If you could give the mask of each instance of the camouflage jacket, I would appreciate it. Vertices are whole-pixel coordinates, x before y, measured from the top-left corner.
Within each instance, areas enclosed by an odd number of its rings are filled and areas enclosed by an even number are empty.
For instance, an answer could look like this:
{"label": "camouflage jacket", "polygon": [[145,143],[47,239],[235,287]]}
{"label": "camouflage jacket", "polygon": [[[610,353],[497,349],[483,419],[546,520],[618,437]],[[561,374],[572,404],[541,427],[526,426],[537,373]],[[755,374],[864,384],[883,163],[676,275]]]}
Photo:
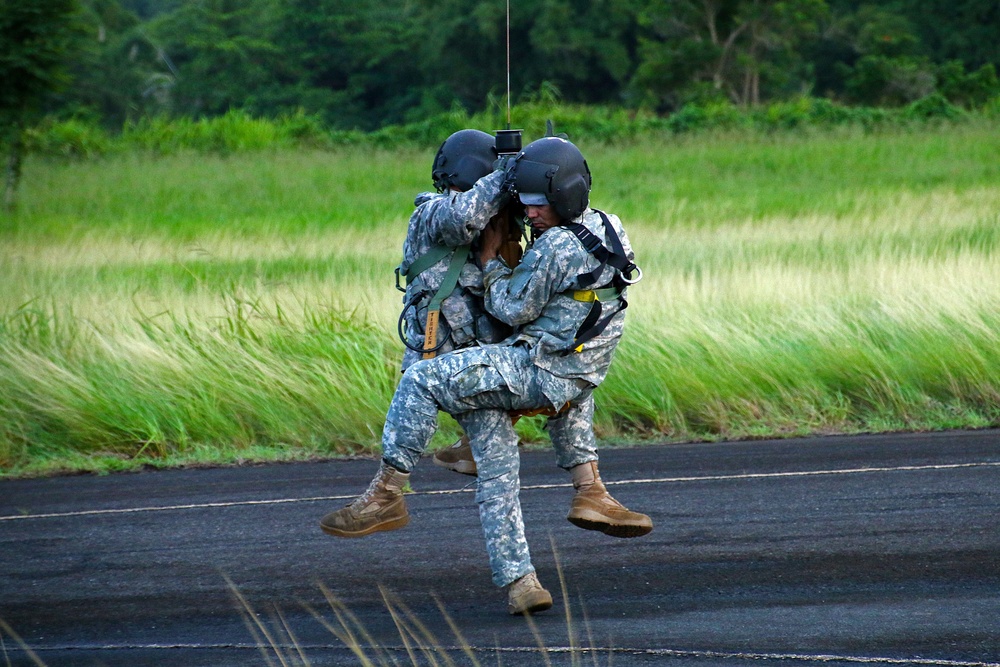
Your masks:
{"label": "camouflage jacket", "polygon": [[[409,220],[400,272],[404,273],[415,261],[436,246],[455,247],[472,244],[478,237],[479,233],[506,202],[508,195],[500,191],[504,173],[497,171],[484,176],[467,192],[452,192],[441,194],[428,192],[418,195],[415,201],[416,208]],[[467,346],[476,341],[495,342],[504,338],[510,331],[483,311],[483,292],[482,271],[478,264],[478,252],[472,252],[461,272],[456,290],[442,302],[441,313],[451,331],[451,337],[440,353]],[[406,290],[403,300],[404,335],[411,346],[419,348],[423,346],[427,307],[445,277],[451,258],[449,254],[414,278]],[[402,367],[403,371],[421,357],[421,353],[405,349]]]}
{"label": "camouflage jacket", "polygon": [[[600,335],[587,342],[579,352],[573,352],[575,335],[590,311],[592,304],[574,299],[572,291],[579,289],[578,276],[599,267],[600,262],[588,253],[578,238],[564,226],[547,229],[526,251],[520,264],[512,270],[499,260],[490,260],[484,268],[485,307],[495,317],[515,327],[514,334],[504,342],[510,345],[522,341],[530,346],[532,363],[559,378],[576,378],[597,387],[605,378],[624,327],[625,311],[618,311]],[[589,208],[577,220],[610,247],[600,215]],[[630,260],[634,258],[632,247],[618,217],[609,214],[610,222],[617,233]],[[566,402],[557,386],[542,389],[556,408]],[[614,269],[606,266],[592,288],[602,287],[614,277]],[[603,318],[622,305],[621,299],[603,303]],[[624,290],[622,300],[628,296]]]}

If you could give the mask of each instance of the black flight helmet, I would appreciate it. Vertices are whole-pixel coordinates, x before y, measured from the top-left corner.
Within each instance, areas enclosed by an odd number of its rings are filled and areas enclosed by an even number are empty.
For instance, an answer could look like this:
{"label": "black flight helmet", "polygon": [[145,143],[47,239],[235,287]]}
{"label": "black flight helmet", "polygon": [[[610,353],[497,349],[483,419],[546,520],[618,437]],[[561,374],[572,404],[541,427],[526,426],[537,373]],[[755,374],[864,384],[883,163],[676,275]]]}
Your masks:
{"label": "black flight helmet", "polygon": [[589,168],[580,150],[568,140],[555,136],[546,136],[532,142],[524,148],[515,164],[514,187],[522,204],[529,205],[551,205],[562,220],[571,221],[580,216],[589,205],[589,194],[592,182]]}
{"label": "black flight helmet", "polygon": [[493,171],[493,164],[497,157],[494,136],[478,130],[466,129],[454,133],[443,142],[434,159],[432,170],[433,184],[439,192],[444,192],[453,187],[463,191],[468,191],[482,177]]}

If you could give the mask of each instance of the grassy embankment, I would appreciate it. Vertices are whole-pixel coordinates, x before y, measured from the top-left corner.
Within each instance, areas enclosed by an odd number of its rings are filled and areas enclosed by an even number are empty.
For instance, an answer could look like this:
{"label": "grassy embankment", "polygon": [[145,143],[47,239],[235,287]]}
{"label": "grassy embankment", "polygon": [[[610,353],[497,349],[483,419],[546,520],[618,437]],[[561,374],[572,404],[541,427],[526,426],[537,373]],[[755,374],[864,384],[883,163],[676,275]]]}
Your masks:
{"label": "grassy embankment", "polygon": [[[21,211],[0,225],[0,474],[35,474],[64,469],[120,469],[147,463],[226,462],[374,452],[402,348],[394,336],[399,302],[391,280],[414,194],[426,188],[432,151],[343,149],[333,152],[262,152],[226,157],[186,154],[154,158],[131,154],[81,162],[32,158],[26,165]],[[623,217],[646,277],[632,292],[628,330],[609,379],[598,393],[598,434],[605,439],[689,440],[857,431],[995,426],[1000,410],[1000,132],[985,125],[915,132],[705,135],[651,139],[614,147],[581,143],[596,177],[592,203]],[[525,439],[544,441],[537,418],[521,426]],[[455,432],[446,418],[439,443]]]}

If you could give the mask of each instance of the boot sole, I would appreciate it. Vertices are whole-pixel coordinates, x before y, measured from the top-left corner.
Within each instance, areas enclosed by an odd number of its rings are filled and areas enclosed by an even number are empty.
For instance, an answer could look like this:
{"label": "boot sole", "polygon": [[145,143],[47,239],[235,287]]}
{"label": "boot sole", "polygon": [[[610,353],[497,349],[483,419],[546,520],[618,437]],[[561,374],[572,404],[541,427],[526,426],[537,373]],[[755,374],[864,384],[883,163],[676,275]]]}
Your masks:
{"label": "boot sole", "polygon": [[574,525],[583,529],[597,531],[613,537],[624,538],[631,538],[643,536],[651,532],[652,524],[617,524],[609,522],[606,518],[595,512],[585,511],[578,514],[568,516],[567,519]]}
{"label": "boot sole", "polygon": [[475,463],[467,461],[449,462],[443,461],[433,456],[432,458],[433,463],[438,466],[457,473],[470,476],[477,476],[477,468]]}
{"label": "boot sole", "polygon": [[326,534],[338,537],[349,538],[355,538],[362,537],[377,532],[390,531],[402,528],[408,524],[410,519],[409,515],[403,517],[380,523],[358,531],[347,531],[342,529],[334,528],[321,524],[321,528]]}

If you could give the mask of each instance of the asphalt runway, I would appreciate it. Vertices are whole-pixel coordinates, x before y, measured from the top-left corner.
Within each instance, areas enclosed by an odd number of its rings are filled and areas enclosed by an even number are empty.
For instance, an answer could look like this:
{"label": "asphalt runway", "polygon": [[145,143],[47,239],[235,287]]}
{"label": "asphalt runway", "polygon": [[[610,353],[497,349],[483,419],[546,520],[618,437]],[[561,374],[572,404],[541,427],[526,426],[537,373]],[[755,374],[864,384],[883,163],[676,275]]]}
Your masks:
{"label": "asphalt runway", "polygon": [[412,478],[411,523],[402,530],[351,540],[328,537],[318,529],[319,518],[363,491],[377,464],[364,460],[0,481],[0,665],[110,666],[362,665],[352,646],[376,664],[589,665],[923,665],[1000,667],[1000,431],[974,431],[604,449],[600,469],[614,496],[653,517],[653,533],[626,541],[579,529],[564,520],[573,490],[548,451],[523,452],[521,497],[533,558],[542,582],[557,597],[554,608],[529,620],[505,614],[505,595],[491,583],[471,481],[422,461]]}

